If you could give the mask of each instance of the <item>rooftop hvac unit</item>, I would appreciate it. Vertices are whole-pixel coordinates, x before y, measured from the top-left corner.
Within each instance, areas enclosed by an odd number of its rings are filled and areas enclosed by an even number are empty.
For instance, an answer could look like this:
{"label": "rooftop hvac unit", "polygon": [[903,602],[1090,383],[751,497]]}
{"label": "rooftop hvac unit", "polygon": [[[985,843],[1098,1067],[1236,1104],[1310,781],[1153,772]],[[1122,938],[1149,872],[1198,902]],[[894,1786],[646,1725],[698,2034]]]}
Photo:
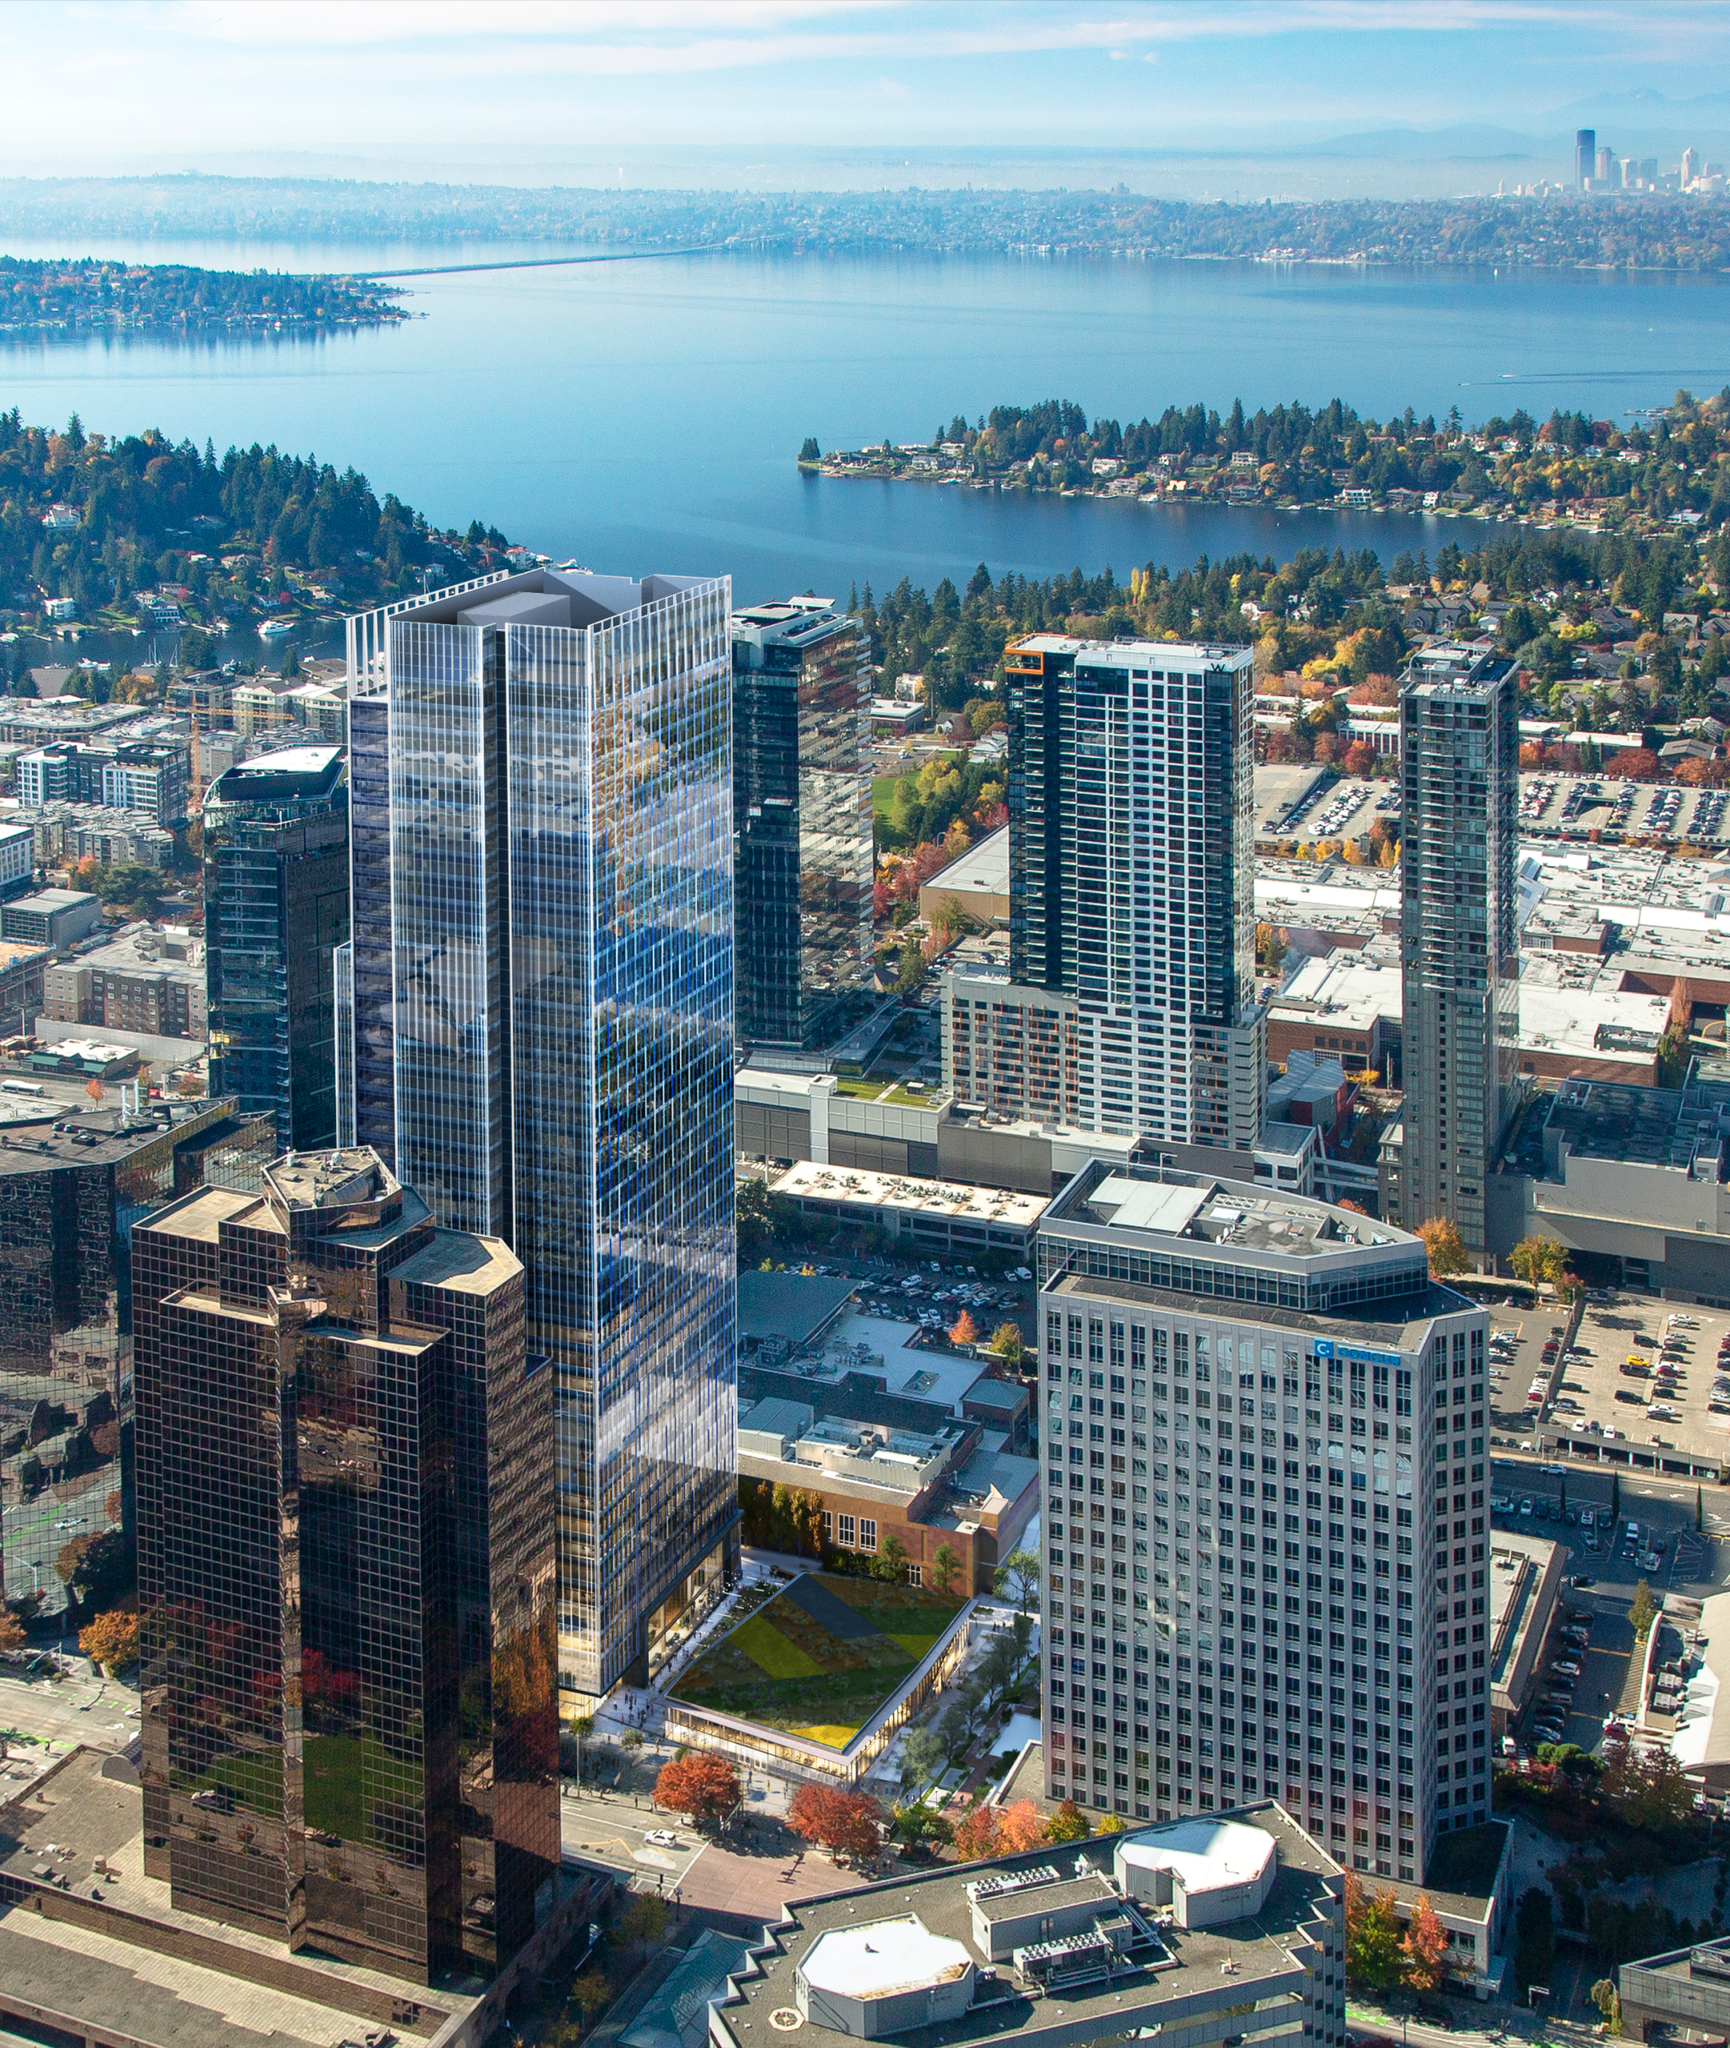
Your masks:
{"label": "rooftop hvac unit", "polygon": [[1116,1954],[1110,1939],[1098,1932],[1085,1932],[1017,1949],[1014,1953],[1015,1966],[1026,1978],[1049,1991],[1110,1975]]}
{"label": "rooftop hvac unit", "polygon": [[1005,1872],[981,1879],[967,1887],[969,1893],[977,1901],[1060,1881],[1060,1874],[1055,1866],[1047,1865],[1024,1870]]}

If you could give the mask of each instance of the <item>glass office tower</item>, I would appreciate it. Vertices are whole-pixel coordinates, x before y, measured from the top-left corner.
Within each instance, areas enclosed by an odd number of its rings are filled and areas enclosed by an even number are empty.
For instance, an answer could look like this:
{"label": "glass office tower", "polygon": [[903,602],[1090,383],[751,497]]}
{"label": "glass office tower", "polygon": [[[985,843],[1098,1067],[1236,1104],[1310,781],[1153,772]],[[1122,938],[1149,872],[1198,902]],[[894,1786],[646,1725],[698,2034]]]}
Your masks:
{"label": "glass office tower", "polygon": [[170,1881],[175,1906],[424,1983],[452,1969],[489,1975],[512,1958],[552,1910],[559,1859],[551,1372],[525,1354],[523,1268],[498,1240],[439,1230],[369,1148],[283,1155],[264,1169],[261,1193],[205,1187],[152,1217],[134,1233],[139,1460],[138,1513],[146,1873]]}
{"label": "glass office tower", "polygon": [[[446,1226],[503,1236],[527,1268],[529,1347],[558,1367],[560,1683],[593,1694],[654,1669],[677,1620],[719,1587],[734,1529],[733,920],[729,594],[727,582],[538,570],[356,620],[350,649],[355,703],[383,701],[387,733],[391,1030],[362,1032],[361,961],[379,945],[372,921],[355,926],[354,1101],[393,1100],[396,1169]],[[376,825],[370,808],[356,819],[356,843]]]}
{"label": "glass office tower", "polygon": [[795,598],[738,612],[733,616],[733,803],[736,844],[736,1026],[741,1043],[812,1047],[844,1029],[850,1005],[870,987],[874,872],[870,772],[869,655],[861,626],[824,599]]}
{"label": "glass office tower", "polygon": [[349,938],[348,790],[341,748],[316,745],[260,756],[228,769],[210,786],[203,808],[210,1093],[235,1096],[243,1113],[272,1115],[285,1148],[330,1144],[336,1129],[333,953]]}

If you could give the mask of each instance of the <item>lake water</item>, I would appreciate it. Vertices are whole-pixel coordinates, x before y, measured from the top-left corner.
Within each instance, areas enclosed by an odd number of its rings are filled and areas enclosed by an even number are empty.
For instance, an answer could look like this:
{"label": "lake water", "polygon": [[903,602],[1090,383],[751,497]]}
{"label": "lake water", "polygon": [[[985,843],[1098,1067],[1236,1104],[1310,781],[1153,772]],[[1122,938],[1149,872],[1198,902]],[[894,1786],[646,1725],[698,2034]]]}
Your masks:
{"label": "lake water", "polygon": [[[964,578],[978,561],[1032,575],[1253,551],[1283,558],[1303,544],[1398,550],[1470,537],[1478,528],[1432,516],[1179,509],[799,477],[794,456],[807,433],[828,447],[925,439],[955,414],[1058,395],[1126,420],[1199,399],[1219,409],[1341,396],[1367,413],[1460,411],[1468,419],[1562,406],[1615,417],[1730,382],[1724,281],[1581,273],[1439,273],[1327,267],[733,256],[425,276],[406,281],[417,318],[396,328],[319,340],[17,342],[0,349],[0,405],[57,425],[76,409],[89,427],[278,446],[356,467],[445,526],[480,519],[538,550],[616,572],[730,573],[746,601],[811,587],[845,599],[849,585]],[[550,251],[149,244],[57,248],[18,243],[14,255],[85,253],[283,269],[393,269]]]}

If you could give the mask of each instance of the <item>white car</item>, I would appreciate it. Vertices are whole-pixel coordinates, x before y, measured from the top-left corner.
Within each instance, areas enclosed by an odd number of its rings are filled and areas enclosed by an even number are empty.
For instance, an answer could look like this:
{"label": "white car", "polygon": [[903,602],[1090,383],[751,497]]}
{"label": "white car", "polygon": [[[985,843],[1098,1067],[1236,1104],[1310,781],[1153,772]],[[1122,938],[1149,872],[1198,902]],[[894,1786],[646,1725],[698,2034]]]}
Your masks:
{"label": "white car", "polygon": [[679,1838],[675,1831],[667,1829],[654,1829],[646,1832],[643,1838],[646,1844],[669,1848],[678,1848]]}

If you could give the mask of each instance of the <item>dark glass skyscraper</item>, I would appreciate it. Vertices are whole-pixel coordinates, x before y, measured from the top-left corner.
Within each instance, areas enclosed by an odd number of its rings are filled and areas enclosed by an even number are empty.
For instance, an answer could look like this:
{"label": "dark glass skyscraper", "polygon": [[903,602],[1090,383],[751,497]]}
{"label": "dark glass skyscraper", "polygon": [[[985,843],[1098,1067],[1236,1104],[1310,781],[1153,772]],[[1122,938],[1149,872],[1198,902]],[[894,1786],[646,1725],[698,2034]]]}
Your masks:
{"label": "dark glass skyscraper", "polygon": [[[382,706],[389,779],[356,784],[355,846],[389,844],[389,887],[371,895],[352,944],[354,1105],[393,1103],[396,1171],[446,1226],[501,1236],[526,1266],[528,1343],[557,1370],[561,1683],[594,1694],[659,1663],[673,1623],[720,1580],[735,1526],[731,669],[727,583],[542,570],[439,594],[352,622],[353,708]],[[389,950],[390,1026],[362,1003],[363,965]]]}
{"label": "dark glass skyscraper", "polygon": [[516,1953],[551,1907],[559,1858],[553,1509],[553,1372],[525,1354],[522,1266],[499,1240],[440,1230],[369,1149],[282,1155],[265,1170],[261,1195],[208,1187],[167,1208],[134,1233],[145,1871],[170,1882],[176,1907],[423,1982],[449,1969],[489,1973]]}
{"label": "dark glass skyscraper", "polygon": [[1401,689],[1403,1061],[1405,1096],[1398,1219],[1411,1229],[1434,1217],[1451,1218],[1469,1250],[1484,1251],[1487,1183],[1517,1091],[1518,987],[1516,847],[1517,831],[1518,701],[1514,662],[1475,648],[1433,646],[1412,659]]}
{"label": "dark glass skyscraper", "polygon": [[131,1567],[114,1548],[132,1534],[133,1306],[131,1247],[138,1223],[210,1177],[256,1184],[260,1166],[277,1148],[269,1122],[237,1118],[230,1100],[159,1104],[135,1115],[115,1092],[93,1104],[82,1083],[45,1081],[38,1098],[8,1097],[3,1114],[7,1143],[0,1151],[0,1532],[5,1540],[0,1590],[13,1606],[47,1618],[64,1612],[78,1552],[96,1546],[97,1585],[124,1586]]}
{"label": "dark glass skyscraper", "polygon": [[833,1034],[850,1002],[870,986],[873,850],[869,759],[869,657],[859,623],[835,614],[830,600],[794,599],[737,612],[733,617],[733,786],[736,917],[736,1030],[741,1042],[808,1047]]}
{"label": "dark glass skyscraper", "polygon": [[211,1092],[235,1096],[244,1113],[273,1115],[282,1146],[309,1147],[332,1143],[336,1129],[333,954],[349,934],[348,790],[341,748],[320,745],[260,756],[226,770],[208,789],[204,807],[204,891]]}

